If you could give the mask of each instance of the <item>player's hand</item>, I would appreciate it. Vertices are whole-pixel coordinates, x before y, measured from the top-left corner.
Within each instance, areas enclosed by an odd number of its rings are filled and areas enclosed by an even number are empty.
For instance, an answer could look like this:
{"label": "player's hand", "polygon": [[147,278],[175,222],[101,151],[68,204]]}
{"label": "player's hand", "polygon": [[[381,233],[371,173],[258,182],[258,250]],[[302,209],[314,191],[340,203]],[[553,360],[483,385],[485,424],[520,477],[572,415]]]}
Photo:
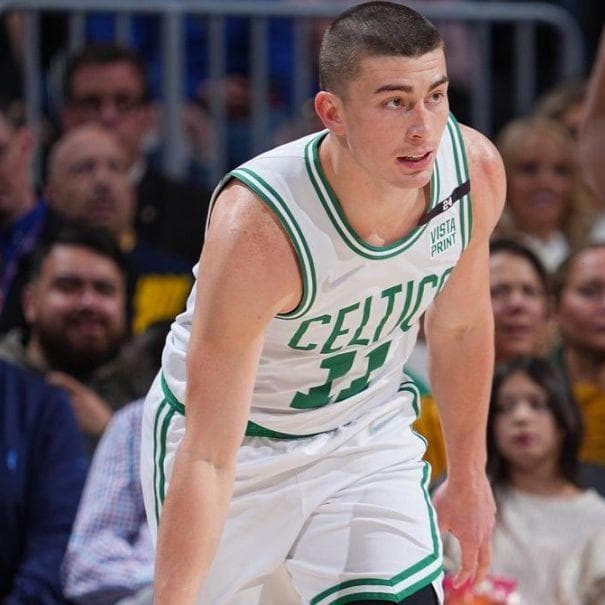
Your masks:
{"label": "player's hand", "polygon": [[73,377],[63,372],[50,372],[46,377],[47,381],[55,386],[62,388],[68,392],[73,410],[78,424],[83,432],[96,437],[101,435],[110,419],[112,415],[112,409],[106,402],[90,389]]}
{"label": "player's hand", "polygon": [[458,539],[461,549],[461,567],[453,580],[456,588],[468,581],[478,585],[486,576],[489,569],[491,553],[491,536],[495,518],[496,509],[491,488],[484,473],[468,476],[465,480],[446,480],[436,491],[433,497],[433,502],[437,511],[439,523],[442,533],[449,532]]}

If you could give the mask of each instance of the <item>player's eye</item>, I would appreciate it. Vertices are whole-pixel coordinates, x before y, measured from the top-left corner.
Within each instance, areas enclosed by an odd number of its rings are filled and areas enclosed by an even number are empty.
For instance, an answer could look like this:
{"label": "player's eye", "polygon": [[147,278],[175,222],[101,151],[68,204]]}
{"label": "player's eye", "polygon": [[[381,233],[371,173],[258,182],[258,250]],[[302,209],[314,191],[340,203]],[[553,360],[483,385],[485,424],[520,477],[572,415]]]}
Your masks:
{"label": "player's eye", "polygon": [[386,106],[392,108],[399,108],[403,107],[403,102],[401,98],[400,97],[396,97],[387,101]]}

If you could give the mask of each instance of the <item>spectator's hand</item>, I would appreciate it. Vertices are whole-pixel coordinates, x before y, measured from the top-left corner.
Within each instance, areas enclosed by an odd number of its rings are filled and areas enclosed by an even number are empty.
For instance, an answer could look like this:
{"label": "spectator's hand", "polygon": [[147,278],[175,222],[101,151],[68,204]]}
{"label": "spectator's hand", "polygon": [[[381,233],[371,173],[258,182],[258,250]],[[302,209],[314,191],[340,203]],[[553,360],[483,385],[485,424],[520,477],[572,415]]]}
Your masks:
{"label": "spectator's hand", "polygon": [[491,550],[491,536],[494,523],[496,509],[490,485],[486,477],[483,473],[466,482],[447,480],[437,488],[433,496],[433,502],[437,511],[439,523],[442,533],[449,532],[458,539],[461,549],[461,567],[453,580],[456,588],[471,580],[475,585],[484,580],[489,570]]}
{"label": "spectator's hand", "polygon": [[48,382],[67,391],[78,423],[82,431],[87,434],[97,437],[102,434],[113,413],[111,408],[106,402],[90,389],[73,377],[63,372],[50,372],[46,377]]}

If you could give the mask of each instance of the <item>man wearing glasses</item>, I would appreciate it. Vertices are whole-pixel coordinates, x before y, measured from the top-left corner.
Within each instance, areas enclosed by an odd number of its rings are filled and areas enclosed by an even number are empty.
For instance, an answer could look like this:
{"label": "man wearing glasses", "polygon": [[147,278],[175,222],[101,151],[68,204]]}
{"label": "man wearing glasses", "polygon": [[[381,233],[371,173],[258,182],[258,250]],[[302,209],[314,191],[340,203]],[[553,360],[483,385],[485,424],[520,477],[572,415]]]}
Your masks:
{"label": "man wearing glasses", "polygon": [[198,190],[191,186],[167,177],[149,164],[145,156],[144,139],[153,127],[155,118],[143,61],[135,51],[115,44],[87,45],[70,58],[66,71],[65,102],[61,112],[62,129],[68,130],[86,123],[97,123],[111,130],[118,136],[128,160],[131,180],[137,191],[136,231],[141,238],[194,262],[198,259],[201,246],[199,225],[204,223],[210,193]]}

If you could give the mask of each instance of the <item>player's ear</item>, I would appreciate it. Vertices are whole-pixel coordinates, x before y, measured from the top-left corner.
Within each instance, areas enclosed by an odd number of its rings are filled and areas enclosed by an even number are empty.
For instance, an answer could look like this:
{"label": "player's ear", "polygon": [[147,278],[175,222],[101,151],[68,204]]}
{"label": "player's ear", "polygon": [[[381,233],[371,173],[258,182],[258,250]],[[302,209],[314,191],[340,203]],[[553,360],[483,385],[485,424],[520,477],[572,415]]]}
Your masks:
{"label": "player's ear", "polygon": [[333,93],[326,91],[319,91],[315,97],[315,109],[324,126],[336,135],[341,136],[345,134],[345,127],[343,118],[342,105],[341,99]]}

